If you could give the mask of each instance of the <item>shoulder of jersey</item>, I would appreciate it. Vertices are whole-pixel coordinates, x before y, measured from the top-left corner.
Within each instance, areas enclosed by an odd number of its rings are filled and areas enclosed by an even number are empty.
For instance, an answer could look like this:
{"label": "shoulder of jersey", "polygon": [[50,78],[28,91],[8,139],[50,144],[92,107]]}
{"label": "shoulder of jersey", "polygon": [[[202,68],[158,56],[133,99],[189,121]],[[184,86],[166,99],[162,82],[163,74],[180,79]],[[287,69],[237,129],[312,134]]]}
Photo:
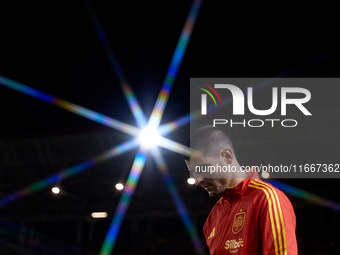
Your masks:
{"label": "shoulder of jersey", "polygon": [[280,196],[282,192],[278,189],[270,184],[259,179],[253,179],[248,185],[249,188],[251,188],[251,194],[252,192],[255,196],[266,197],[267,195],[271,195]]}

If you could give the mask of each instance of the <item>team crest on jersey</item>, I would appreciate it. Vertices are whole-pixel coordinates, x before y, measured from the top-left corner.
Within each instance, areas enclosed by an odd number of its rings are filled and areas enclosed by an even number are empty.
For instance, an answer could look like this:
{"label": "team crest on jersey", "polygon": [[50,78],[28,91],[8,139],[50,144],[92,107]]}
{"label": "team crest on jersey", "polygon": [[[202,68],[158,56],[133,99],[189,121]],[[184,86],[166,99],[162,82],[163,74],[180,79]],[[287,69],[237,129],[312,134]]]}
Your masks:
{"label": "team crest on jersey", "polygon": [[242,229],[245,221],[246,213],[247,212],[242,212],[242,208],[240,211],[240,212],[235,214],[232,228],[232,232],[235,234],[239,233]]}

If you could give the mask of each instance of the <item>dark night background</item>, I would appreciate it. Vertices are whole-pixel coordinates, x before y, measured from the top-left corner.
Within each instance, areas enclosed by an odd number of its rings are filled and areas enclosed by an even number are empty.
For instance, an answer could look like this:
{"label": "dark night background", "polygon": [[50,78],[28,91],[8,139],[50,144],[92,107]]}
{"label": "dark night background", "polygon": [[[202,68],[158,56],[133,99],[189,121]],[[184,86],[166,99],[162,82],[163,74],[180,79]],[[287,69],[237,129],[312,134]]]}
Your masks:
{"label": "dark night background", "polygon": [[[189,113],[189,77],[338,77],[338,43],[339,19],[336,7],[326,2],[302,4],[282,2],[270,5],[257,3],[218,1],[203,1],[191,38],[162,119],[162,124]],[[127,123],[135,125],[116,75],[111,66],[84,3],[79,1],[1,1],[0,6],[0,75]],[[61,194],[56,196],[47,188],[0,208],[0,254],[98,254],[121,194],[113,188],[116,182],[125,181],[137,151],[136,149],[60,182]],[[83,161],[127,140],[130,136],[0,85],[0,198],[32,183]],[[191,5],[191,1],[92,1],[92,7],[107,34],[110,45],[139,101],[146,115],[150,115]],[[113,254],[194,254],[189,237],[178,215],[160,174],[149,157],[126,216]],[[340,226],[338,212],[289,196],[297,215],[297,235],[300,254],[338,254],[336,243],[340,239],[337,230]],[[162,149],[171,173],[202,238],[202,229],[205,219],[216,200],[209,198],[204,190],[187,184],[188,173],[181,155]],[[331,200],[340,202],[338,179],[288,179],[281,181]],[[330,146],[338,143],[339,137],[334,126],[331,130],[326,124],[312,131],[316,139],[310,143],[321,156],[325,153],[322,146],[318,146],[319,134],[327,135]],[[328,99],[314,100],[313,107],[331,111],[333,120],[339,118],[338,87]],[[185,126],[166,137],[183,144],[189,135],[189,126]],[[268,143],[250,145],[259,149],[253,157],[265,158],[274,148]],[[108,211],[108,219],[93,220],[90,216],[92,211]],[[246,153],[248,146],[244,143],[238,147]],[[288,146],[284,141],[275,143],[277,147]]]}

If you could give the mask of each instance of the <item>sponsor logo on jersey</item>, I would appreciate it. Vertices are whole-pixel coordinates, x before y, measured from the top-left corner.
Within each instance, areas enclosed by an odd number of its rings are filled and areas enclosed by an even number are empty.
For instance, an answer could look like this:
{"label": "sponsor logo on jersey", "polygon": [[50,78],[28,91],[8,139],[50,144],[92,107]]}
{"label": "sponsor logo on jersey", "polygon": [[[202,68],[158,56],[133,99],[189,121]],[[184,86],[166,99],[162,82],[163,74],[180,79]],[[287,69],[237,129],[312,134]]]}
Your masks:
{"label": "sponsor logo on jersey", "polygon": [[236,253],[238,250],[238,248],[243,247],[243,242],[244,242],[242,238],[239,238],[238,241],[236,239],[228,240],[225,242],[225,246],[224,247],[225,249],[230,251],[230,253]]}

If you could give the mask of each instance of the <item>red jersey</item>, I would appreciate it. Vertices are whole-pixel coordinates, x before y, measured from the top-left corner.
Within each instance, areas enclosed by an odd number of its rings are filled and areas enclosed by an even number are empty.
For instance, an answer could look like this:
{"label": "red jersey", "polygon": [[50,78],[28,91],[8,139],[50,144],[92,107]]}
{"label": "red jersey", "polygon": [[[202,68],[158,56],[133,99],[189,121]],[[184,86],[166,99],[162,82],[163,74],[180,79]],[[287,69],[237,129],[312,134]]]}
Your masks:
{"label": "red jersey", "polygon": [[289,200],[281,191],[269,184],[259,179],[257,173],[250,173],[250,175],[235,187],[227,190],[221,199],[215,204],[206,221],[203,229],[207,244],[211,254],[261,254],[288,255],[297,254],[297,245],[295,232],[296,224],[295,214],[292,206]]}

